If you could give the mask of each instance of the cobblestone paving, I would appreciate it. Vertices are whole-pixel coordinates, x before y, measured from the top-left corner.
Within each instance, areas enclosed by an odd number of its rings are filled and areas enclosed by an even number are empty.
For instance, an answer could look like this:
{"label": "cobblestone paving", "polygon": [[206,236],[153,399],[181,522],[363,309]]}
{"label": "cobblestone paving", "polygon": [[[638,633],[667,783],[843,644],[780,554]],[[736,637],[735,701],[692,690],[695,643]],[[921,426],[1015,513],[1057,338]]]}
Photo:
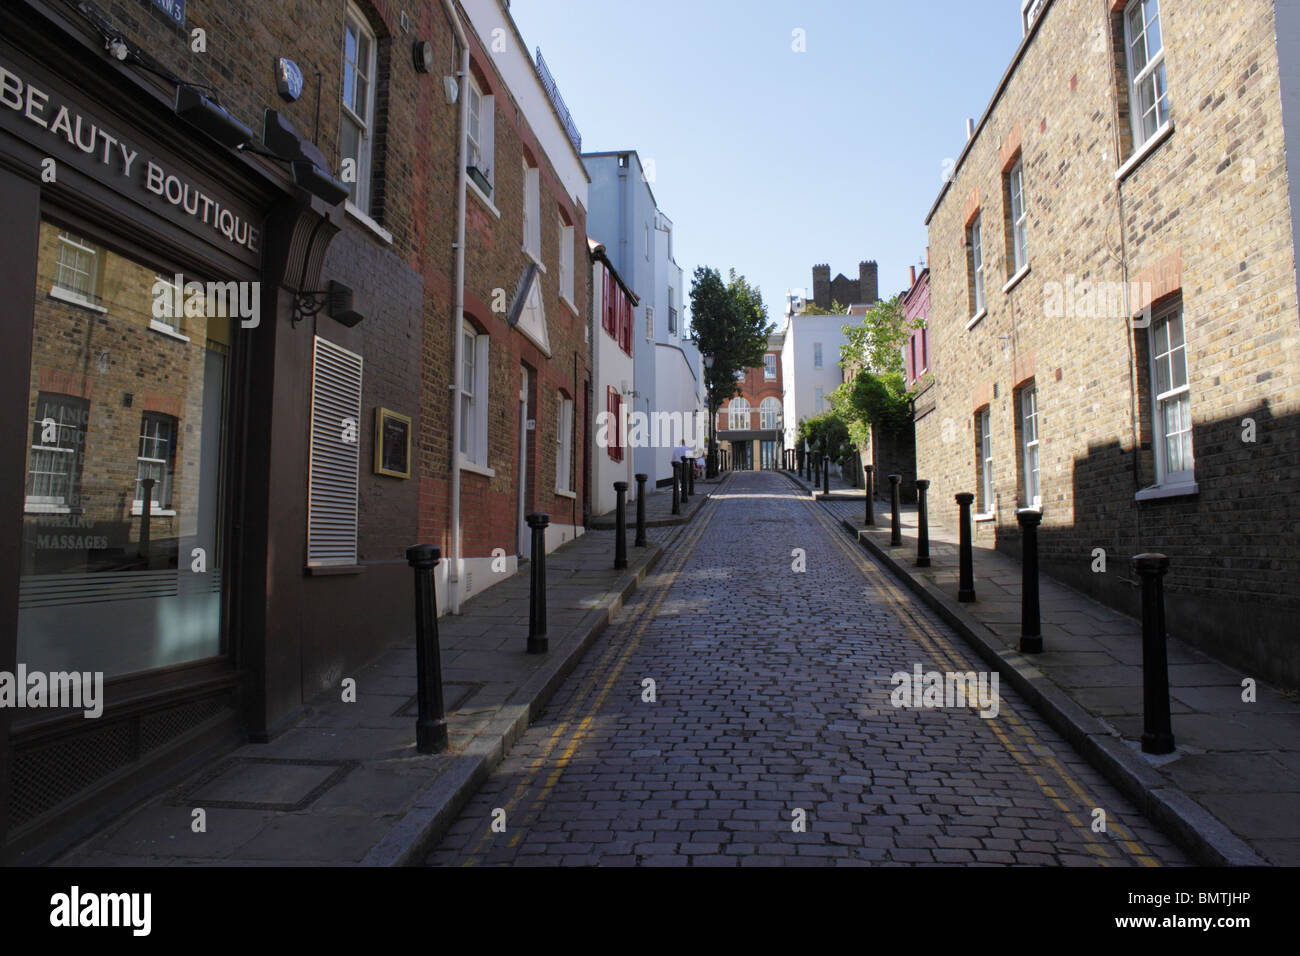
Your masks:
{"label": "cobblestone paving", "polygon": [[960,639],[895,584],[786,479],[774,473],[741,473],[675,540],[658,569],[467,807],[427,862],[431,864],[593,865],[893,865],[926,864],[1150,865],[1187,863],[1182,854],[1009,689],[1002,686],[997,716],[985,719],[974,706],[906,709],[891,704],[894,672],[981,670]]}

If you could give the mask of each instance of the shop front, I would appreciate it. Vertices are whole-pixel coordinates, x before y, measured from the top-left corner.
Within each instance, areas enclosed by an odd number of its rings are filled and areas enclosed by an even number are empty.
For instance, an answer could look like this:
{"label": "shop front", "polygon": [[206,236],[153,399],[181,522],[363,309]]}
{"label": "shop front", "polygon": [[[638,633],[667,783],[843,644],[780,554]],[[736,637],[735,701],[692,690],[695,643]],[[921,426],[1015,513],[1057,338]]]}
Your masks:
{"label": "shop front", "polygon": [[246,451],[260,430],[251,413],[259,348],[274,350],[274,325],[285,301],[280,279],[312,203],[241,152],[222,145],[177,116],[167,91],[106,60],[90,27],[21,3],[0,12],[0,277],[4,347],[0,352],[0,658],[0,839],[6,861],[38,861],[71,820],[86,829],[138,795],[243,735],[242,696],[259,685],[258,665],[238,639],[241,604],[263,600],[233,583],[259,545],[240,536],[249,508]]}

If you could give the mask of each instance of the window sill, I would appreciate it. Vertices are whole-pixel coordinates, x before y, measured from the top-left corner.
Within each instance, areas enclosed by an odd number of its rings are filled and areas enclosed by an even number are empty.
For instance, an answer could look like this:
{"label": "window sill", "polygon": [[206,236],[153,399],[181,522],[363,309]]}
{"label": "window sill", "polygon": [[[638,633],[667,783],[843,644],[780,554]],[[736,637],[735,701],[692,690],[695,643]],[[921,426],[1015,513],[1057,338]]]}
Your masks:
{"label": "window sill", "polygon": [[1113,178],[1117,181],[1122,181],[1152,152],[1171,135],[1174,129],[1174,122],[1171,116],[1167,123],[1158,130],[1126,161],[1116,170]]}
{"label": "window sill", "polygon": [[473,180],[468,174],[465,174],[466,183],[469,191],[477,197],[487,208],[495,218],[500,219],[501,213],[488,197]]}
{"label": "window sill", "polygon": [[63,289],[57,286],[52,286],[49,292],[49,297],[54,299],[98,313],[106,314],[108,310],[104,307],[100,306],[81,296]]}
{"label": "window sill", "polygon": [[345,200],[345,210],[348,215],[371,232],[387,245],[391,246],[393,241],[392,234],[386,230],[367,214],[349,200]]}
{"label": "window sill", "polygon": [[571,311],[574,316],[580,318],[582,317],[580,312],[576,305],[567,297],[565,295],[561,294],[560,298],[562,303]]}
{"label": "window sill", "polygon": [[[73,514],[74,512],[72,508],[66,505],[38,502],[26,502],[24,508],[24,512],[30,514]],[[83,513],[79,508],[75,513]]]}
{"label": "window sill", "polygon": [[1140,490],[1134,494],[1134,501],[1140,501],[1196,495],[1200,492],[1196,481],[1185,481],[1175,484],[1151,486]]}
{"label": "window sill", "polygon": [[531,250],[526,247],[522,247],[521,251],[528,259],[534,263],[543,274],[547,274],[547,269],[540,257]]}
{"label": "window sill", "polygon": [[987,316],[987,308],[979,310],[966,324],[966,331],[971,329]]}
{"label": "window sill", "polygon": [[976,522],[986,522],[995,521],[998,515],[994,512],[988,512],[986,513],[978,513],[972,515],[972,520]]}
{"label": "window sill", "polygon": [[459,468],[463,471],[467,471],[491,478],[497,477],[495,471],[488,467],[482,466],[469,460],[462,455],[459,461]]}
{"label": "window sill", "polygon": [[1004,284],[1001,291],[1005,294],[1010,292],[1030,271],[1030,266],[1028,263],[1024,266]]}
{"label": "window sill", "polygon": [[574,500],[577,498],[576,492],[568,490],[558,489],[555,490],[555,495]]}
{"label": "window sill", "polygon": [[[173,517],[177,515],[177,511],[173,509],[153,509],[150,513],[151,517]],[[142,516],[142,507],[138,502],[133,504],[131,512],[131,516]]]}
{"label": "window sill", "polygon": [[314,577],[323,576],[356,575],[365,572],[365,567],[358,564],[346,565],[307,565],[304,570],[306,575]]}
{"label": "window sill", "polygon": [[150,319],[150,329],[165,336],[187,343],[191,342],[190,337],[176,331],[173,327],[167,325],[154,319]]}

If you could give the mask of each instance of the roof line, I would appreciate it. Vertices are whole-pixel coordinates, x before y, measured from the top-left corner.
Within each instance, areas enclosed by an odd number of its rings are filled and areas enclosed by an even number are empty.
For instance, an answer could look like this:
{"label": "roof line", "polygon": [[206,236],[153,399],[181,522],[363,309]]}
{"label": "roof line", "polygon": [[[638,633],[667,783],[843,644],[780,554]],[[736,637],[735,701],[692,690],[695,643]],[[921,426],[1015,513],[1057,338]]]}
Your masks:
{"label": "roof line", "polygon": [[1053,4],[1052,0],[1045,0],[1044,5],[1017,49],[1010,64],[1000,80],[993,96],[961,152],[951,173],[944,183],[938,196],[924,220],[924,224],[928,226],[971,148],[982,131],[1028,47]]}

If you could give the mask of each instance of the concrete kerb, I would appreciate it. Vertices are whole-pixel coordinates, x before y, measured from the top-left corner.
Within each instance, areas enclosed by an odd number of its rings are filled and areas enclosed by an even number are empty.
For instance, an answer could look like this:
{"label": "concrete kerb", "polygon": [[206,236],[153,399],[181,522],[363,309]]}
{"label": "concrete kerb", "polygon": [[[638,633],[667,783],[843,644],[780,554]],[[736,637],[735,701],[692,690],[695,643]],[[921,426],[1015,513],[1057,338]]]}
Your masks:
{"label": "concrete kerb", "polygon": [[1052,727],[1144,813],[1201,864],[1217,866],[1267,866],[1267,862],[1204,807],[1174,788],[1110,727],[1087,711],[1038,671],[1021,653],[994,644],[982,635],[986,628],[934,585],[922,580],[849,520],[840,519],[843,528],[905,584],[966,641],[984,661],[994,667]]}
{"label": "concrete kerb", "polygon": [[563,655],[551,656],[516,692],[523,698],[514,715],[500,718],[504,726],[483,731],[476,740],[489,742],[486,749],[461,755],[417,797],[412,808],[362,859],[360,866],[418,866],[441,840],[469,801],[579,663],[610,622],[662,557],[664,548],[652,542],[650,559],[630,578],[619,592],[584,617],[578,629],[581,636]]}

